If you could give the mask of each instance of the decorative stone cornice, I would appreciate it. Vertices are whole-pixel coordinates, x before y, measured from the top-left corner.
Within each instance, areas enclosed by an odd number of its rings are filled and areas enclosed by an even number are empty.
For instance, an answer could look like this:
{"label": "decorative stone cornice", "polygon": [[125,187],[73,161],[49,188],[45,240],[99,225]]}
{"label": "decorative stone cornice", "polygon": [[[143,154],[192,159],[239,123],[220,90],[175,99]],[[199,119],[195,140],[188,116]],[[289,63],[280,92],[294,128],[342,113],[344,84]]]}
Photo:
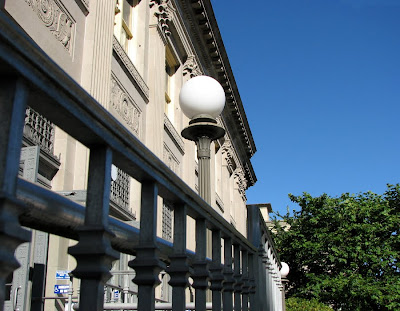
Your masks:
{"label": "decorative stone cornice", "polygon": [[75,0],[78,5],[81,9],[84,14],[87,15],[88,15],[89,11],[89,0]]}
{"label": "decorative stone cornice", "polygon": [[170,5],[170,0],[150,0],[150,8],[152,8],[155,6],[156,10],[155,15],[157,17],[160,28],[161,28],[166,36],[169,36],[171,33],[168,22],[169,23],[172,19],[173,13],[174,8]]}
{"label": "decorative stone cornice", "polygon": [[202,75],[202,72],[198,65],[196,58],[192,55],[189,55],[183,67],[183,75],[189,75],[190,78],[196,77],[197,76]]}
{"label": "decorative stone cornice", "polygon": [[113,38],[113,49],[115,53],[118,57],[119,59],[125,67],[131,79],[134,83],[138,85],[142,93],[145,97],[148,102],[149,98],[149,89],[144,80],[134,65],[131,60],[122,47],[115,36]]}
{"label": "decorative stone cornice", "polygon": [[257,180],[254,171],[251,167],[250,159],[256,151],[255,145],[245,112],[235,80],[217,23],[213,12],[212,5],[210,0],[195,0],[191,1],[183,0],[175,0],[180,10],[184,13],[196,51],[198,51],[199,60],[204,72],[218,80],[224,89],[226,96],[226,106],[223,112],[222,116],[225,122],[227,131],[233,136],[237,138],[237,151],[243,165],[248,167],[245,174],[250,174],[247,178],[252,184]]}
{"label": "decorative stone cornice", "polygon": [[174,126],[169,119],[167,115],[164,114],[164,127],[167,132],[172,139],[183,156],[184,152],[184,142],[182,138],[177,131]]}
{"label": "decorative stone cornice", "polygon": [[66,10],[62,7],[61,7],[59,3],[54,0],[41,1],[35,0],[25,0],[25,1],[37,15],[40,20],[55,37],[64,47],[70,54],[72,54],[73,48],[73,35],[76,31],[76,23]]}
{"label": "decorative stone cornice", "polygon": [[256,182],[257,179],[256,179],[255,175],[254,170],[250,163],[245,163],[244,167],[245,171],[245,175],[248,181],[248,187],[253,186]]}
{"label": "decorative stone cornice", "polygon": [[218,194],[219,193],[215,193],[217,205],[223,213],[225,209],[224,208],[224,204],[222,200]]}

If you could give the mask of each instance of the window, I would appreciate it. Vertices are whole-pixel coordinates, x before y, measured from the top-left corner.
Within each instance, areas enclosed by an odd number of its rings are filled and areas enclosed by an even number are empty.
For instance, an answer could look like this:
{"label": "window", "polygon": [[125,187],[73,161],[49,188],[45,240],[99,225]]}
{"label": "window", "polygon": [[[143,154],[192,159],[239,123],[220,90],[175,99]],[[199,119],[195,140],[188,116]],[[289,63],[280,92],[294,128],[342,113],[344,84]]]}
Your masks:
{"label": "window", "polygon": [[173,224],[172,226],[173,220],[173,208],[168,204],[163,203],[162,214],[162,238],[168,241],[172,241],[172,230]]}
{"label": "window", "polygon": [[114,166],[113,167],[113,172],[115,169],[116,175],[112,177],[110,193],[110,200],[120,207],[126,210],[129,210],[130,196],[130,177],[128,174]]}
{"label": "window", "polygon": [[122,46],[128,54],[130,40],[133,38],[132,30],[133,26],[133,8],[137,3],[137,1],[127,0],[116,0],[115,13],[116,17],[115,18],[114,34],[119,41]]}
{"label": "window", "polygon": [[165,51],[166,55],[165,60],[165,113],[173,125],[174,124],[175,108],[173,90],[174,92],[174,75],[178,66],[178,63],[175,58],[171,50],[171,48],[167,46]]}
{"label": "window", "polygon": [[[165,96],[166,102],[168,105],[171,101],[171,91],[172,77],[174,73],[174,70],[172,66],[166,61],[165,68]],[[166,110],[166,114],[168,114],[167,112]]]}
{"label": "window", "polygon": [[223,194],[222,193],[222,149],[220,144],[219,141],[215,141],[215,185],[216,193],[219,195]]}

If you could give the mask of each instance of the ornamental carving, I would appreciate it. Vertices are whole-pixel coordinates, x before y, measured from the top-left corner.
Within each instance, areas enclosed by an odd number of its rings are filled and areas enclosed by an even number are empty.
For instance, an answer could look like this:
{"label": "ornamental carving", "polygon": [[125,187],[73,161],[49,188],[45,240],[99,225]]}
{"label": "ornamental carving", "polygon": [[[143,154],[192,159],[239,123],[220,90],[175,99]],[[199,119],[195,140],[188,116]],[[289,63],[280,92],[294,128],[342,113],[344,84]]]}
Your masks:
{"label": "ornamental carving", "polygon": [[173,20],[172,19],[173,13],[173,8],[170,4],[170,0],[151,0],[149,5],[151,9],[154,6],[156,6],[156,10],[155,15],[157,17],[159,26],[163,31],[166,36],[168,36],[171,34],[168,23]]}
{"label": "ornamental carving", "polygon": [[195,58],[193,55],[190,55],[187,59],[183,67],[183,75],[187,75],[188,74],[190,78],[191,78],[202,75],[202,71],[201,71]]}
{"label": "ornamental carving", "polygon": [[242,196],[243,197],[245,197],[245,191],[247,188],[247,181],[244,172],[241,168],[237,168],[234,175],[237,183],[239,192]]}
{"label": "ornamental carving", "polygon": [[133,99],[126,93],[118,83],[113,76],[111,79],[111,93],[110,106],[113,110],[117,112],[118,114],[125,122],[135,135],[135,136],[140,137],[140,127],[141,111],[135,103]]}
{"label": "ornamental carving", "polygon": [[168,147],[165,143],[164,145],[163,152],[163,160],[166,165],[176,174],[178,174],[180,164],[178,160],[173,153]]}
{"label": "ornamental carving", "polygon": [[222,155],[224,155],[228,165],[228,167],[230,171],[231,172],[235,171],[235,170],[237,166],[234,155],[233,147],[231,142],[230,139],[225,139],[225,140],[222,146]]}
{"label": "ornamental carving", "polygon": [[38,17],[41,21],[64,47],[70,54],[72,50],[72,35],[75,31],[75,23],[71,17],[67,13],[55,0],[24,0],[32,9],[36,13]]}

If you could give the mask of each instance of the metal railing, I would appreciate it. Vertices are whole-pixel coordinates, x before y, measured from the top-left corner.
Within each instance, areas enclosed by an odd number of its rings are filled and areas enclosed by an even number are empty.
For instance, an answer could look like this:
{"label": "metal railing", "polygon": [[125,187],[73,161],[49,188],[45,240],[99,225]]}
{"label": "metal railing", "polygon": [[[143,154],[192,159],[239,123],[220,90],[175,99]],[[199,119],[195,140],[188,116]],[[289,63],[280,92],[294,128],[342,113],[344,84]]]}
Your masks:
{"label": "metal railing", "polygon": [[[112,262],[117,259],[120,252],[137,256],[128,265],[136,271],[134,281],[138,286],[138,310],[155,310],[155,288],[159,283],[159,273],[164,270],[169,274],[172,291],[172,310],[186,310],[185,292],[189,276],[193,279],[196,310],[206,310],[206,292],[209,287],[212,292],[212,310],[280,310],[282,305],[279,301],[279,261],[259,212],[253,205],[248,207],[249,240],[242,235],[203,200],[138,140],[49,58],[4,12],[0,11],[0,249],[0,310],[4,307],[5,281],[8,275],[18,267],[14,254],[16,246],[31,239],[30,234],[23,226],[80,241],[74,246],[70,247],[68,253],[76,258],[77,264],[72,276],[80,279],[79,310],[103,310],[104,296],[104,286],[109,278]],[[90,149],[88,181],[86,208],[62,196],[22,179],[18,178],[19,158],[24,124],[25,110],[28,105],[47,119]],[[112,163],[141,183],[140,230],[109,216],[110,188],[110,174]],[[156,236],[158,195],[174,206],[173,244]],[[187,215],[196,221],[196,253],[188,252],[186,248],[186,227]],[[207,229],[212,232],[212,259],[206,259],[206,240]],[[271,307],[266,308],[266,297],[273,300]],[[224,254],[220,254],[222,241],[224,245]]]}

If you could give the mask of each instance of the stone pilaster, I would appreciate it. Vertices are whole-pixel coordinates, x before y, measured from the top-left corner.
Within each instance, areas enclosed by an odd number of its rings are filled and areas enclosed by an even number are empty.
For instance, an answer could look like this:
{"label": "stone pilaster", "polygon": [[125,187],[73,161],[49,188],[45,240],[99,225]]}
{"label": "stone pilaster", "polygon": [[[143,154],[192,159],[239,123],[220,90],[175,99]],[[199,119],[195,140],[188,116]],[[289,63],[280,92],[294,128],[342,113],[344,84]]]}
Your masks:
{"label": "stone pilaster", "polygon": [[84,60],[84,69],[82,79],[82,83],[84,87],[99,103],[106,108],[110,101],[111,77],[111,69],[112,53],[113,39],[114,17],[115,1],[105,0],[91,1],[90,9],[90,13],[87,18],[87,26],[86,28],[87,38],[92,38],[92,40],[87,39],[85,43]]}

